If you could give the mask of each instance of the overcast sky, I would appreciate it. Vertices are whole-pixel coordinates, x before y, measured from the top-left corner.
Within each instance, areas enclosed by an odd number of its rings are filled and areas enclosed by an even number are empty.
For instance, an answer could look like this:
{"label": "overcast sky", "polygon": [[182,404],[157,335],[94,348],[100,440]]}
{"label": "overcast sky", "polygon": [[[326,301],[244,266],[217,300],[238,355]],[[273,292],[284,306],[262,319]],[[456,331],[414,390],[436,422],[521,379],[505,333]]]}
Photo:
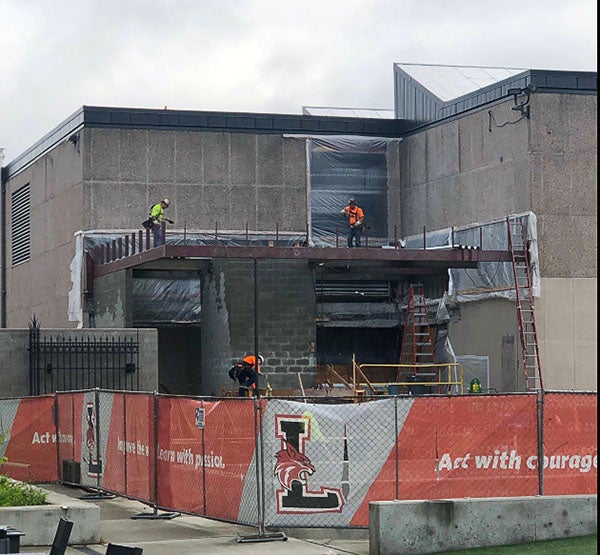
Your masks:
{"label": "overcast sky", "polygon": [[4,147],[8,163],[83,105],[247,112],[301,113],[302,105],[393,109],[393,62],[597,71],[597,0],[593,0],[378,0],[0,0],[1,77],[0,82],[0,147]]}

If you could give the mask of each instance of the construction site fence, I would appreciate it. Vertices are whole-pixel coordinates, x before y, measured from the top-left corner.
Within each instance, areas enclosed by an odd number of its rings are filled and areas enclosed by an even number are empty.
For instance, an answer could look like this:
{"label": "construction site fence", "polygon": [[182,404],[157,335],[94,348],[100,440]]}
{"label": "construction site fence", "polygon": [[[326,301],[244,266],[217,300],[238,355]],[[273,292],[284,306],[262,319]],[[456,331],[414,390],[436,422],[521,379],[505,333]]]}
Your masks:
{"label": "construction site fence", "polygon": [[369,501],[591,494],[597,493],[597,393],[560,392],[372,397],[356,402],[347,399],[237,398],[204,398],[96,389],[0,401],[0,459],[6,458],[0,472],[16,479],[36,483],[61,482],[100,492],[114,493],[143,502],[157,511],[168,510],[261,527],[368,527]]}

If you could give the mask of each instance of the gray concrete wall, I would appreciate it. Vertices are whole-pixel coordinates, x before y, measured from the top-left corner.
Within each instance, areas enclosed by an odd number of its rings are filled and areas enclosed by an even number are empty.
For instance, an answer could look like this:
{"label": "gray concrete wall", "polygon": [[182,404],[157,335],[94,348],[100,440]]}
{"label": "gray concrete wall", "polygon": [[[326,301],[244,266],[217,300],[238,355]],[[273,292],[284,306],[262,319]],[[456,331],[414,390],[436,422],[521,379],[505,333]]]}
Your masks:
{"label": "gray concrete wall", "polygon": [[589,278],[597,275],[597,95],[533,94],[531,102],[531,118],[505,125],[518,119],[512,108],[512,100],[472,113],[405,138],[400,144],[400,173],[399,209],[403,236],[421,233],[424,225],[430,230],[487,221],[532,209],[538,217],[538,244],[542,277],[561,278]]}
{"label": "gray concrete wall", "polygon": [[85,159],[84,176],[85,229],[114,228],[136,228],[147,216],[149,207],[165,196],[172,200],[167,214],[176,221],[175,228],[201,230],[213,230],[216,222],[220,229],[244,230],[247,222],[250,230],[275,230],[278,223],[281,231],[305,231],[307,210],[306,191],[306,164],[305,141],[301,139],[285,138],[279,135],[116,129],[85,129],[83,144],[90,156]]}
{"label": "gray concrete wall", "polygon": [[536,213],[538,220],[538,241],[541,275],[548,278],[597,278],[597,95],[544,94],[533,95],[531,108],[532,114],[530,129],[530,171],[531,209]]}
{"label": "gray concrete wall", "polygon": [[[83,195],[82,170],[84,153],[80,143],[74,144],[66,140],[6,183],[6,200],[7,260],[6,284],[1,284],[6,290],[7,305],[6,309],[7,327],[13,328],[26,327],[34,314],[47,327],[72,327],[76,324],[67,321],[68,305],[68,293],[71,288],[69,265],[74,255],[74,232],[83,228]],[[31,212],[31,257],[29,261],[13,267],[11,259],[11,194],[26,184],[30,184]]]}
{"label": "gray concrete wall", "polygon": [[517,347],[519,343],[517,316],[515,303],[507,299],[500,298],[464,303],[460,304],[460,320],[449,322],[448,329],[449,339],[456,355],[468,355],[489,356],[490,386],[500,392],[524,391],[525,385],[524,376],[517,373]]}
{"label": "gray concrete wall", "polygon": [[597,279],[555,278],[542,278],[541,297],[535,301],[536,317],[540,338],[540,354],[545,387],[550,389],[571,390],[597,390]]}
{"label": "gray concrete wall", "polygon": [[430,230],[496,219],[512,213],[530,210],[529,176],[530,166],[528,141],[529,137],[528,120],[522,120],[518,124],[501,127],[495,127],[503,122],[516,120],[515,113],[511,110],[512,100],[490,108],[466,115],[458,119],[439,125],[405,138],[400,144],[400,215],[403,236],[421,233],[424,225]]}
{"label": "gray concrete wall", "polygon": [[[24,397],[29,395],[29,329],[0,329],[0,398]],[[116,336],[139,337],[140,391],[153,391],[158,389],[158,358],[157,335],[156,329],[84,329],[76,330],[67,328],[65,329],[42,329],[42,334],[47,333],[53,337],[61,336],[66,338],[73,337],[81,338],[92,337],[102,338]]]}
{"label": "gray concrete wall", "polygon": [[371,502],[369,506],[370,555],[417,555],[490,546],[515,544],[597,534],[597,495],[566,495],[564,496],[518,497],[421,501],[393,501]]}
{"label": "gray concrete wall", "polygon": [[[548,388],[597,388],[596,329],[586,314],[590,310],[574,308],[584,295],[593,302],[593,295],[583,293],[578,280],[597,278],[597,95],[533,94],[531,98],[531,118],[505,125],[518,119],[511,100],[464,116],[408,137],[400,143],[400,179],[399,208],[403,235],[421,233],[424,225],[431,229],[482,222],[529,210],[536,212],[541,277],[544,320],[538,327],[544,384]],[[450,337],[457,354],[489,355],[492,386],[502,391],[512,391],[519,379],[510,366],[515,357],[518,338],[514,303],[491,301],[463,304],[461,322],[450,324]],[[580,292],[575,300],[573,288]]]}
{"label": "gray concrete wall", "polygon": [[[264,371],[272,388],[299,387],[297,373],[301,374],[305,388],[314,386],[316,364],[313,350],[315,339],[315,298],[312,274],[304,261],[275,261],[261,260],[258,264],[259,300],[259,331],[258,335],[259,351],[265,358]],[[253,311],[254,279],[252,262],[240,260],[213,261],[212,271],[203,277],[202,318],[202,394],[220,394],[224,386],[228,390],[237,389],[236,385],[227,377],[227,371],[233,363],[246,355],[254,353],[254,315]]]}
{"label": "gray concrete wall", "polygon": [[[272,135],[198,132],[109,129],[82,129],[78,144],[65,141],[7,182],[7,202],[12,192],[29,183],[31,187],[31,260],[14,268],[10,266],[10,236],[7,242],[8,266],[6,284],[1,284],[7,291],[7,328],[25,327],[34,313],[46,327],[74,327],[76,323],[68,321],[68,293],[71,287],[69,266],[74,255],[74,234],[77,230],[138,228],[147,215],[150,206],[165,196],[172,200],[167,214],[176,221],[175,229],[214,229],[215,223],[222,229],[244,230],[247,222],[250,230],[262,230],[305,231],[307,216],[306,181],[306,156],[304,140]],[[8,208],[6,226],[10,229],[11,214]]]}

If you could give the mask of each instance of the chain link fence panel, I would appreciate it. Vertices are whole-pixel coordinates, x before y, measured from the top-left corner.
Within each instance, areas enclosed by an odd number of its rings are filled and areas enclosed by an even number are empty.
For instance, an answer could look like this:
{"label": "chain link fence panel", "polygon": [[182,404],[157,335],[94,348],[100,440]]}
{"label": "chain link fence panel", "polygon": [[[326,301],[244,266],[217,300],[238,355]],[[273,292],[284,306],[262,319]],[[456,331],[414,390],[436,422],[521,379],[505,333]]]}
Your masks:
{"label": "chain link fence panel", "polygon": [[527,463],[543,469],[543,495],[592,494],[597,493],[597,393],[548,392],[543,395],[543,463],[539,465],[537,457]]}

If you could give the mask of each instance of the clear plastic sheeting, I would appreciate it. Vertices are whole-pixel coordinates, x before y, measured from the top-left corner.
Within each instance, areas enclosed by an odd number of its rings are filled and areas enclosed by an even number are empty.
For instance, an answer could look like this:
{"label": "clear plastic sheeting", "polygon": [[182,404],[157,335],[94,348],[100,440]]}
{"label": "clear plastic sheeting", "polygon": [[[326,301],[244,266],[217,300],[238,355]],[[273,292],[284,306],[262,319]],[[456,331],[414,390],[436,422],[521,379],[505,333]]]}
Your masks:
{"label": "clear plastic sheeting", "polygon": [[[137,277],[133,279],[133,321],[137,326],[196,324],[200,323],[201,305],[201,283],[199,277],[171,278]],[[298,246],[306,243],[306,234],[295,232],[275,232],[213,231],[195,231],[177,232],[169,229],[166,236],[166,244],[183,245],[277,246]],[[84,324],[83,285],[85,278],[84,253],[88,253],[97,260],[99,252],[96,247],[110,244],[128,235],[131,241],[132,233],[138,234],[138,230],[95,230],[91,231],[80,231],[75,234],[75,254],[70,266],[72,286],[69,296],[68,320],[78,322],[77,327],[82,328]]]}
{"label": "clear plastic sheeting", "polygon": [[308,139],[310,179],[310,215],[312,243],[317,246],[332,246],[337,238],[344,243],[347,232],[347,222],[340,212],[347,205],[350,198],[355,198],[358,206],[362,208],[365,214],[365,226],[362,235],[377,238],[387,238],[387,190],[388,186],[387,153],[389,143],[398,140],[393,139],[341,136],[325,137]]}
{"label": "clear plastic sheeting", "polygon": [[[463,302],[499,297],[512,300],[516,299],[512,262],[486,262],[479,263],[477,269],[449,269],[449,280],[448,301]],[[487,250],[508,250],[508,231],[506,218],[486,223],[475,223],[468,226],[444,229],[426,233],[426,243],[428,249],[462,246]],[[536,297],[540,297],[540,280],[537,238],[537,220],[533,211],[512,216],[523,223],[528,248],[530,272],[532,283],[532,294]],[[405,238],[405,248],[416,249],[423,249],[424,238],[421,234]]]}
{"label": "clear plastic sheeting", "polygon": [[183,278],[171,277],[167,279],[142,277],[134,278],[132,287],[133,309],[133,321],[135,326],[140,327],[156,325],[191,324],[199,324],[201,320],[201,281],[199,277],[189,278]]}

